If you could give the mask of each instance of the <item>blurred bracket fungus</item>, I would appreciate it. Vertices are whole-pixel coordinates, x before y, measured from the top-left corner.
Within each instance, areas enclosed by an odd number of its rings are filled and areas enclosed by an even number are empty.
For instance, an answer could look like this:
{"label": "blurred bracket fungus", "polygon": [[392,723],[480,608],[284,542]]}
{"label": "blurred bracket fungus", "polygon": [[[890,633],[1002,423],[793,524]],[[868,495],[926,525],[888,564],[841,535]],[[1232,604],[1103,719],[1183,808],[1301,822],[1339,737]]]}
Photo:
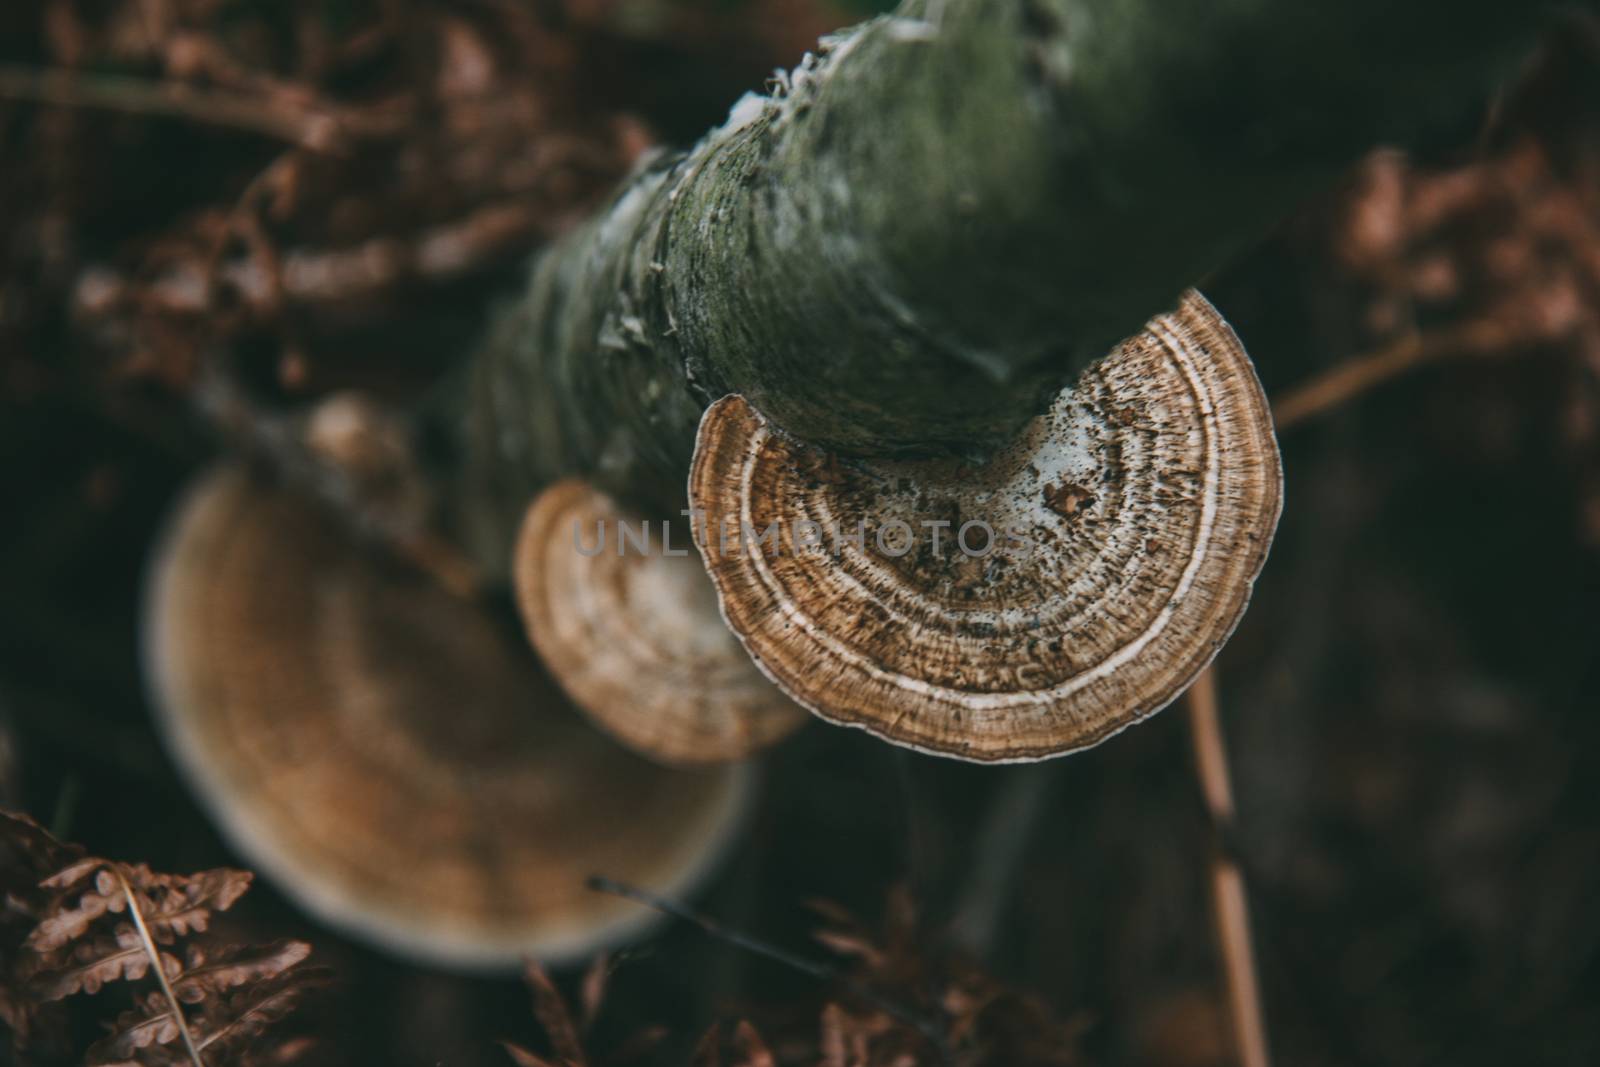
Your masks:
{"label": "blurred bracket fungus", "polygon": [[196,408],[233,449],[268,468],[281,481],[332,510],[355,536],[408,562],[458,597],[470,600],[483,592],[481,574],[460,550],[435,529],[439,508],[439,488],[419,455],[416,423],[407,415],[359,391],[341,391],[327,395],[300,412],[282,413],[259,407],[225,372],[210,366],[201,375],[192,394]]}
{"label": "blurred bracket fungus", "polygon": [[739,396],[720,400],[703,417],[690,482],[691,504],[705,513],[697,538],[729,623],[764,670],[792,697],[824,718],[920,750],[984,762],[1040,759],[1090,746],[1171,703],[1210,661],[1239,621],[1268,550],[1281,508],[1282,470],[1266,401],[1243,346],[1211,305],[1191,289],[1177,306],[1093,366],[1011,445],[980,465],[957,461],[849,461],[786,437]]}
{"label": "blurred bracket fungus", "polygon": [[220,468],[201,480],[179,507],[154,564],[147,591],[145,660],[158,720],[183,772],[234,846],[306,908],[333,924],[398,951],[452,966],[508,967],[525,958],[576,958],[639,931],[639,912],[584,889],[585,877],[612,871],[670,893],[686,892],[710,870],[740,819],[747,781],[741,770],[672,771],[638,759],[583,724],[525,654],[477,606],[360,546],[314,503],[235,468]]}
{"label": "blurred bracket fungus", "polygon": [[568,478],[545,489],[529,508],[518,539],[513,566],[518,604],[530,638],[553,676],[597,724],[634,750],[669,764],[713,763],[744,758],[783,739],[806,722],[808,716],[761,674],[720,617],[713,588],[686,532],[674,548],[670,526],[637,519],[582,481]]}

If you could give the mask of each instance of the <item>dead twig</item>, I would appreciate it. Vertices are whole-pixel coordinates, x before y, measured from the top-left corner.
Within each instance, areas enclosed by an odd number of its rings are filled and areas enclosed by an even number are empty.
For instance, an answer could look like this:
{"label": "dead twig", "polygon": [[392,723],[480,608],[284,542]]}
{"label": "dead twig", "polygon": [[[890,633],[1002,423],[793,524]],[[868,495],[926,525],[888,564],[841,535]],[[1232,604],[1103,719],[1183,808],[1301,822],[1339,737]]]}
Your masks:
{"label": "dead twig", "polygon": [[1501,353],[1517,345],[1561,336],[1566,323],[1543,321],[1536,308],[1531,314],[1499,306],[1478,317],[1423,333],[1412,333],[1368,353],[1345,360],[1282,396],[1272,404],[1274,423],[1280,432],[1336,409],[1367,392],[1415,368],[1450,357]]}
{"label": "dead twig", "polygon": [[161,956],[149,932],[134,892],[119,869],[111,867],[122,893],[142,946],[149,959],[151,968],[170,1009],[188,1055],[194,1067],[206,1067],[195,1042],[180,1004],[168,980]]}
{"label": "dead twig", "polygon": [[1442,355],[1447,349],[1437,337],[1412,334],[1374,351],[1340,363],[1310,381],[1291,390],[1272,405],[1274,422],[1279,432],[1338,408],[1356,397],[1381,384]]}
{"label": "dead twig", "polygon": [[73,108],[89,108],[182,119],[198,123],[251,131],[317,152],[332,153],[342,151],[348,135],[369,123],[353,122],[351,117],[319,108],[299,108],[234,91],[194,87],[178,81],[145,79],[127,76],[0,64],[0,98]]}
{"label": "dead twig", "polygon": [[1247,892],[1241,870],[1231,851],[1232,830],[1235,811],[1225,743],[1221,728],[1214,671],[1208,667],[1189,689],[1185,699],[1198,781],[1213,830],[1210,882],[1215,929],[1224,970],[1234,1044],[1241,1067],[1270,1067],[1270,1056],[1249,925]]}

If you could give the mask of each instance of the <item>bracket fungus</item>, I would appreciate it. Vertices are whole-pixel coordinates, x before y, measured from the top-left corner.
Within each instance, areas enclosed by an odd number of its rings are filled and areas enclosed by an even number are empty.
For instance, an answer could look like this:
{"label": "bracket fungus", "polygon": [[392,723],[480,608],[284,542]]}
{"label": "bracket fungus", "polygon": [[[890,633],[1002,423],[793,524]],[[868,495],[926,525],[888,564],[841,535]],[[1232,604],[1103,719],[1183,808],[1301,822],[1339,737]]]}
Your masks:
{"label": "bracket fungus", "polygon": [[903,746],[978,761],[1029,761],[1088,747],[1169,704],[1197,676],[1236,626],[1266,555],[1281,507],[1282,473],[1267,402],[1241,344],[1214,308],[1191,289],[1174,312],[1156,317],[1068,388],[1005,449],[984,462],[847,460],[791,439],[737,395],[718,400],[702,417],[690,479],[691,504],[704,513],[696,535],[727,620],[762,669],[797,701],[828,721],[862,728]]}
{"label": "bracket fungus", "polygon": [[530,638],[553,676],[597,723],[633,749],[670,764],[692,764],[740,759],[785,738],[807,720],[807,715],[757,669],[719,615],[714,587],[687,536],[674,548],[668,526],[632,520],[609,496],[581,481],[569,478],[545,488],[529,507],[520,530],[513,565],[518,604]]}
{"label": "bracket fungus", "polygon": [[549,960],[579,956],[633,934],[648,919],[640,910],[585,889],[585,878],[600,873],[680,894],[708,872],[738,823],[747,779],[737,768],[691,772],[658,767],[622,749],[576,716],[524,647],[473,604],[360,546],[318,506],[236,468],[222,468],[202,479],[178,508],[156,560],[147,593],[146,667],[160,724],[182,770],[234,846],[309,910],[374,942],[436,962],[467,967],[509,966],[528,956]]}

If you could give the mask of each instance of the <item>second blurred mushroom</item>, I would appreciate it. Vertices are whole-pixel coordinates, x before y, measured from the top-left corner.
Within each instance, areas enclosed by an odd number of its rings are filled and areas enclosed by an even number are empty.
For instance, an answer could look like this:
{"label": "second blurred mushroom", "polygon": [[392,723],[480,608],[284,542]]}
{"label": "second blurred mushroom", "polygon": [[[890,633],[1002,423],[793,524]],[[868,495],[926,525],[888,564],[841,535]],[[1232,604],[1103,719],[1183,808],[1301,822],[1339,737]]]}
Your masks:
{"label": "second blurred mushroom", "polygon": [[338,926],[399,950],[445,964],[506,967],[527,956],[546,959],[580,956],[637,931],[647,913],[585,889],[586,877],[601,873],[670,894],[684,893],[709,870],[738,823],[745,781],[739,770],[672,771],[642,761],[583,724],[523,648],[503,634],[487,613],[357,542],[319,506],[237,467],[206,475],[181,504],[154,567],[147,597],[147,668],[160,723],[184,773],[236,849],[309,910]]}

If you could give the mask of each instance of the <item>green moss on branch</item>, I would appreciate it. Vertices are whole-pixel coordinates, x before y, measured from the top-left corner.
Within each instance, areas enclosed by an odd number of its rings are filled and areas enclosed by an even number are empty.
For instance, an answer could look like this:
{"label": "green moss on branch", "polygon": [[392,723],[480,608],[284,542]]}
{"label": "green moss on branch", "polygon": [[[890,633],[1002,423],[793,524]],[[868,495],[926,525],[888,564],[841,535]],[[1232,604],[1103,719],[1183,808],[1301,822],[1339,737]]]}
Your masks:
{"label": "green moss on branch", "polygon": [[700,410],[723,392],[740,391],[787,431],[847,453],[981,452],[1005,440],[1079,371],[1374,143],[1403,137],[1465,103],[1525,46],[1538,6],[1451,0],[1357,0],[1311,5],[1284,0],[1217,0],[1203,5],[1137,0],[909,0],[896,12],[826,41],[770,97],[741,100],[727,123],[686,154],[657,159],[631,180],[605,212],[538,258],[525,297],[501,312],[459,416],[471,440],[467,480],[513,513],[549,477],[576,470],[658,511],[677,507]]}

